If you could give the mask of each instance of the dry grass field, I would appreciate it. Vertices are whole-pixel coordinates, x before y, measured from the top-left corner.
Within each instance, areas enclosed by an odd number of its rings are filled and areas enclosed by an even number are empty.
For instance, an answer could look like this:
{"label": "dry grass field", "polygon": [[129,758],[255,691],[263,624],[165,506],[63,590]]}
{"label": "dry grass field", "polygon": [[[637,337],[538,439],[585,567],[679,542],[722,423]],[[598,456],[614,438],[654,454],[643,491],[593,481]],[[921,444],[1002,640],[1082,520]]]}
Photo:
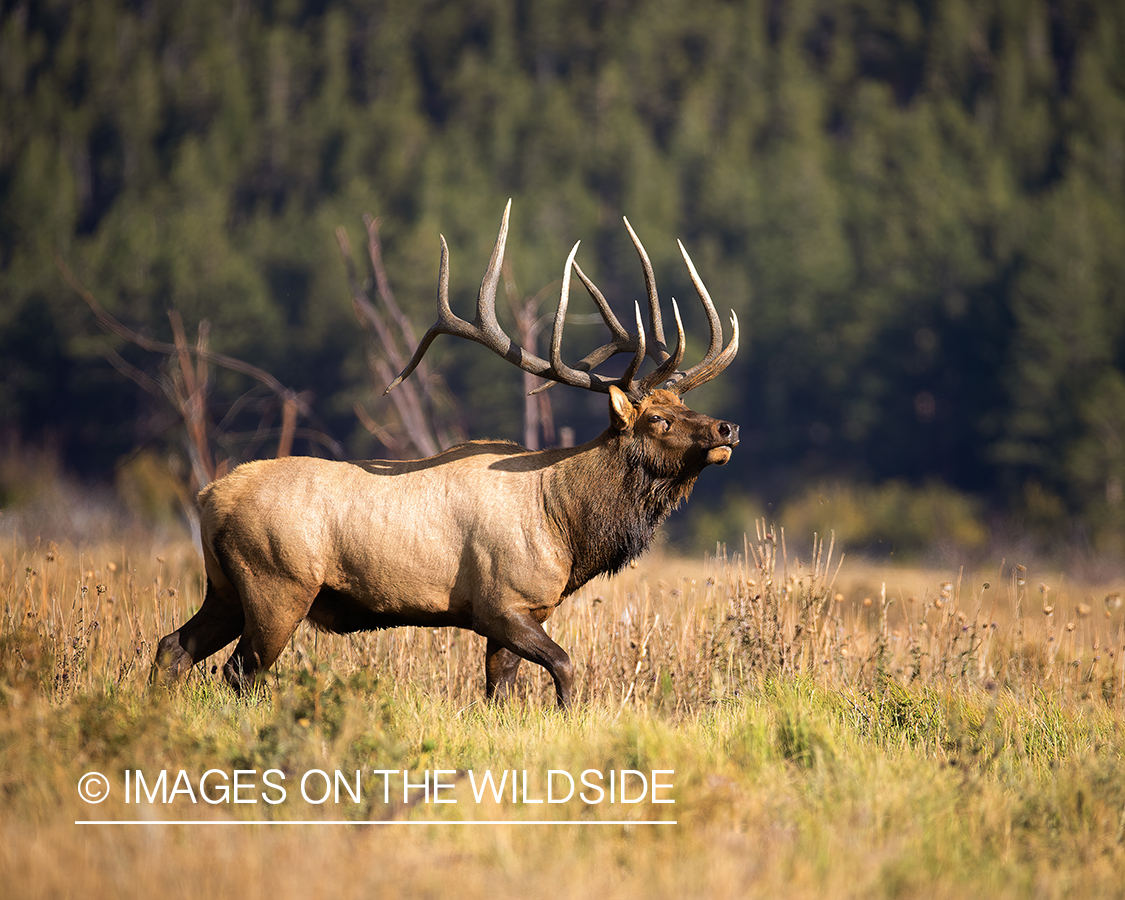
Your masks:
{"label": "dry grass field", "polygon": [[546,674],[524,664],[521,699],[500,708],[483,703],[483,640],[455,629],[402,629],[344,637],[302,627],[255,697],[235,698],[211,670],[229,651],[214,656],[173,693],[147,685],[155,643],[201,603],[202,568],[189,540],[132,534],[92,546],[6,538],[0,545],[0,876],[10,897],[238,896],[244,898],[419,896],[507,897],[538,891],[552,896],[1021,897],[1119,896],[1125,881],[1125,614],[1116,584],[1081,584],[1062,574],[999,559],[988,571],[887,570],[842,558],[830,540],[797,540],[760,524],[743,542],[694,561],[654,553],[612,580],[596,580],[563,604],[548,628],[576,662],[577,709],[560,715]]}

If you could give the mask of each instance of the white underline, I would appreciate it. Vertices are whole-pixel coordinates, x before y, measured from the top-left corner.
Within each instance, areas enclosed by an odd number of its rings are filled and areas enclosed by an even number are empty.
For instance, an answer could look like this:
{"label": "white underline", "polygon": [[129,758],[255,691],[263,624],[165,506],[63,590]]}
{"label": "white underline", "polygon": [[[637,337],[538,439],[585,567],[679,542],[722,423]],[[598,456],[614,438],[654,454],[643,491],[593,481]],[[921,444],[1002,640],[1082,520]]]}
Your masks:
{"label": "white underline", "polygon": [[677,825],[677,820],[75,820],[74,825],[142,825],[155,826],[170,825],[203,826],[259,825],[274,826],[303,825],[396,826],[436,826],[451,825],[456,826],[479,825],[483,826],[568,825],[593,826],[602,825]]}

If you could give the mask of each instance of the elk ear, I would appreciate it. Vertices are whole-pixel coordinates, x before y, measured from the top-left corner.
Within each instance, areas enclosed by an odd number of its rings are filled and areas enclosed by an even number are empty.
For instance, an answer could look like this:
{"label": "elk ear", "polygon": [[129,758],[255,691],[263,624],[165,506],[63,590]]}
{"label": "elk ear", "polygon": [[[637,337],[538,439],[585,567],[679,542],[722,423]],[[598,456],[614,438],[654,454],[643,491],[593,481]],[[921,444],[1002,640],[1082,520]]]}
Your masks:
{"label": "elk ear", "polygon": [[624,431],[632,427],[636,418],[636,410],[625,392],[612,384],[609,389],[611,426],[618,431]]}

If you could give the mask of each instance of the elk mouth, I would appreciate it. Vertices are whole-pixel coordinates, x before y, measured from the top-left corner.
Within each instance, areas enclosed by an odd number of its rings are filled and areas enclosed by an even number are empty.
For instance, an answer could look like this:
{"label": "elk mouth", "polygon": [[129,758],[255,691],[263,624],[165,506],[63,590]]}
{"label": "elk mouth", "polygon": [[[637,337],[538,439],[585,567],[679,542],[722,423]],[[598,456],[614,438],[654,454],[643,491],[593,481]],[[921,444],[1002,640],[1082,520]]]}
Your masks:
{"label": "elk mouth", "polygon": [[708,464],[719,465],[725,465],[731,457],[732,453],[732,445],[725,445],[710,449],[705,457]]}
{"label": "elk mouth", "polygon": [[707,463],[720,466],[725,464],[731,459],[733,448],[739,444],[739,427],[733,423],[723,422],[716,428],[720,441],[708,450],[705,457]]}

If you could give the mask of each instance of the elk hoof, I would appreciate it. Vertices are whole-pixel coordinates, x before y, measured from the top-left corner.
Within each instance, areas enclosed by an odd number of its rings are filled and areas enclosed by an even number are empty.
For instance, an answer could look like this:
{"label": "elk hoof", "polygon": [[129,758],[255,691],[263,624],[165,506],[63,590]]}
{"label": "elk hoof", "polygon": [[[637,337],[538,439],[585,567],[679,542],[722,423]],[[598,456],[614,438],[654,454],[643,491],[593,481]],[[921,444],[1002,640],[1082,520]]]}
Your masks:
{"label": "elk hoof", "polygon": [[190,669],[193,662],[191,658],[179,643],[178,634],[174,633],[164,637],[159,643],[157,651],[150,673],[150,684],[162,683],[169,686],[177,682]]}

